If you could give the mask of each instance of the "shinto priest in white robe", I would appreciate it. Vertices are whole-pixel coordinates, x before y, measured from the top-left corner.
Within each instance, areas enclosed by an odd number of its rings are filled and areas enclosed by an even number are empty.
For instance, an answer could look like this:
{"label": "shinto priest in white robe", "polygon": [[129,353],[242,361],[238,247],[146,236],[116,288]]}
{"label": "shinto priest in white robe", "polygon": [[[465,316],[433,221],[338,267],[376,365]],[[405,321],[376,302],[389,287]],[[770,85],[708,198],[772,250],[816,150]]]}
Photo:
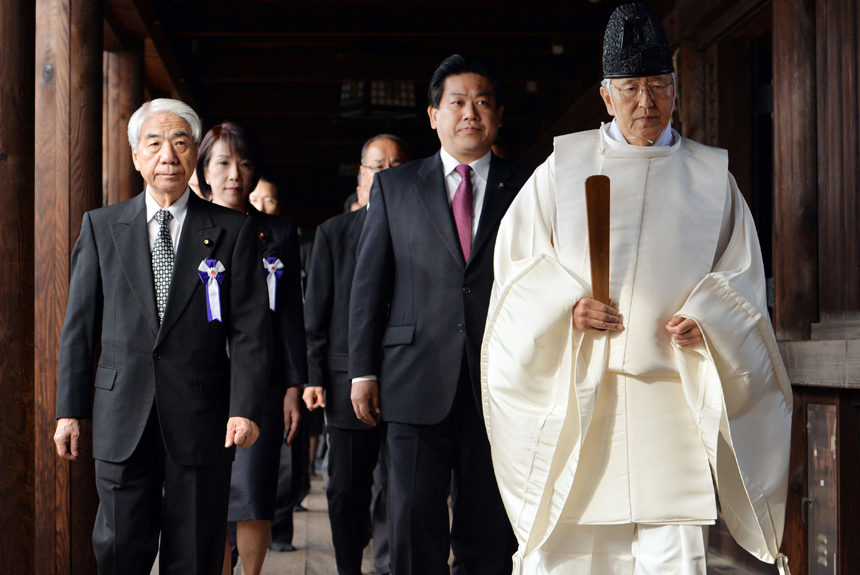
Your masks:
{"label": "shinto priest in white robe", "polygon": [[[495,250],[495,280],[482,350],[482,403],[497,481],[519,544],[513,572],[548,573],[564,553],[565,534],[581,525],[710,525],[716,518],[715,483],[723,516],[735,540],[757,558],[787,571],[787,559],[779,551],[783,530],[789,461],[792,394],[766,310],[765,280],[760,248],[751,214],[729,171],[726,151],[697,144],[672,132],[671,146],[636,147],[611,139],[605,128],[557,137],[554,152],[523,187],[500,225]],[[611,180],[610,239],[610,296],[622,316],[623,332],[577,331],[572,327],[572,309],[579,299],[591,295],[584,180],[599,173]],[[674,315],[696,320],[705,342],[693,348],[679,348],[664,327]]]}

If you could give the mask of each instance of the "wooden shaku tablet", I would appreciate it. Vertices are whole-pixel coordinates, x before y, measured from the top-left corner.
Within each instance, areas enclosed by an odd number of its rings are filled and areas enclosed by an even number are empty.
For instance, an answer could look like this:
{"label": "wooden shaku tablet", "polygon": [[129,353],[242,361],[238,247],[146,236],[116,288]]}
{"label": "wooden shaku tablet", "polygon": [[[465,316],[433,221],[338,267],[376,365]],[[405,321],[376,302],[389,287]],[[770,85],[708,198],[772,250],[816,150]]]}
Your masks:
{"label": "wooden shaku tablet", "polygon": [[609,238],[610,224],[609,220],[610,208],[610,181],[607,176],[596,175],[587,178],[585,182],[591,274],[591,281],[593,292],[592,298],[609,305]]}

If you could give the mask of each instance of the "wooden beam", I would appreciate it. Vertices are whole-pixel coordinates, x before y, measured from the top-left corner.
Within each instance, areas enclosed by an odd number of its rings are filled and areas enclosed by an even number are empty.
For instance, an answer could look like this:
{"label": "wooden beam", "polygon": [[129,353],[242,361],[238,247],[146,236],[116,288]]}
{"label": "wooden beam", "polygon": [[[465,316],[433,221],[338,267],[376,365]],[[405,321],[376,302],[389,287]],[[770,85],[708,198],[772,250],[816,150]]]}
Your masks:
{"label": "wooden beam", "polygon": [[[454,52],[454,48],[410,54],[407,66],[403,54],[395,52],[376,52],[370,57],[366,54],[349,51],[321,49],[303,50],[292,48],[251,49],[215,48],[186,58],[187,77],[196,82],[226,83],[247,82],[341,82],[345,79],[427,82],[440,63]],[[561,55],[527,59],[514,58],[512,53],[496,62],[499,72],[507,82],[541,81],[555,82],[560,78],[574,78],[585,77],[594,80],[600,77],[600,50],[595,46],[592,50],[572,50]],[[592,60],[583,58],[583,53],[593,54]]]}
{"label": "wooden beam", "polygon": [[5,570],[11,573],[33,573],[35,565],[34,431],[34,412],[35,408],[33,328],[34,294],[33,254],[34,236],[33,172],[34,166],[34,70],[35,3],[0,2],[0,191],[0,227],[3,231],[3,240],[0,244],[0,258],[4,270],[0,279],[0,363],[3,367],[3,381],[0,385],[0,500],[0,533],[0,554]]}
{"label": "wooden beam", "polygon": [[242,5],[239,11],[241,18],[237,18],[236,4],[229,2],[183,3],[164,0],[152,0],[159,18],[171,34],[267,35],[330,33],[357,34],[356,22],[361,22],[361,34],[375,36],[387,34],[466,35],[484,34],[495,35],[544,35],[579,33],[602,35],[610,14],[615,7],[611,2],[600,3],[504,0],[493,3],[461,1],[453,10],[451,3],[434,1],[416,3],[329,1],[297,2],[258,2]]}
{"label": "wooden beam", "polygon": [[100,205],[101,150],[102,39],[103,23],[101,0],[38,0],[36,4],[36,101],[35,226],[35,275],[39,280],[35,287],[35,379],[36,385],[35,458],[36,548],[34,573],[43,574],[96,573],[90,538],[97,504],[88,424],[84,425],[83,454],[73,466],[57,457],[52,438],[56,424],[55,417],[58,347],[68,293],[70,249],[78,234],[83,212]]}
{"label": "wooden beam", "polygon": [[785,341],[779,343],[779,348],[788,373],[789,378],[793,385],[801,385],[823,387],[854,388],[860,389],[860,340],[824,340],[820,341]]}

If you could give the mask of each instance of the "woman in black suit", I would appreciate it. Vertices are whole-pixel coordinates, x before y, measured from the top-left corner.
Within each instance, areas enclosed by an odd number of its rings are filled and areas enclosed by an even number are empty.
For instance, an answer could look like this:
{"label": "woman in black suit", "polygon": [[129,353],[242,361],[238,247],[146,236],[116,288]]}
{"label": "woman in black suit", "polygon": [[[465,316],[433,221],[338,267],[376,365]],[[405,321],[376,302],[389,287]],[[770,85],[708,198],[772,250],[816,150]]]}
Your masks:
{"label": "woman in black suit", "polygon": [[[266,405],[258,441],[253,447],[236,454],[232,472],[228,522],[236,522],[236,542],[245,575],[259,575],[266,553],[275,506],[280,449],[284,429],[288,430],[286,442],[291,443],[299,428],[300,413],[299,408],[300,386],[307,381],[307,365],[300,272],[299,243],[295,224],[288,218],[261,213],[250,204],[248,197],[259,179],[260,149],[255,139],[237,124],[226,122],[211,129],[200,144],[197,172],[201,190],[210,192],[214,203],[246,213],[254,219],[261,248],[259,273],[266,275],[269,288],[269,306],[272,311],[274,352]],[[228,534],[224,570],[225,575],[231,573],[230,547]]]}

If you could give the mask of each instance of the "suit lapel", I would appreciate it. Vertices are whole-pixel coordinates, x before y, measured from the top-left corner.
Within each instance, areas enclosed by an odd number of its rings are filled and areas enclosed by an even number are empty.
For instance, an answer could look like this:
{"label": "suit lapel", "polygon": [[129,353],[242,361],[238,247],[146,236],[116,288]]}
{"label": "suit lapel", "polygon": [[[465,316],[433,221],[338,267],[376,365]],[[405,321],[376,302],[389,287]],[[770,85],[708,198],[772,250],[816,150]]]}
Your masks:
{"label": "suit lapel", "polygon": [[347,252],[353,267],[355,267],[357,255],[357,248],[358,244],[366,217],[367,209],[362,207],[351,221],[347,236],[348,247]]}
{"label": "suit lapel", "polygon": [[461,268],[465,268],[465,262],[456,231],[452,214],[448,201],[448,197],[440,154],[436,155],[423,161],[423,165],[417,173],[422,178],[413,185],[424,208],[446,247]]}
{"label": "suit lapel", "polygon": [[[202,260],[210,258],[212,251],[217,246],[223,229],[214,225],[209,214],[207,202],[190,193],[186,216],[182,229],[175,259],[166,308],[156,340],[156,346],[165,338],[189,303],[195,289],[202,284],[197,270]],[[199,321],[203,322],[207,321],[205,312],[202,308],[199,312]],[[227,267],[231,262],[221,262]],[[227,274],[232,271],[228,267]]]}
{"label": "suit lapel", "polygon": [[497,226],[515,197],[516,192],[510,182],[513,174],[510,168],[505,161],[494,155],[491,158],[491,164],[477,231],[470,253],[470,262],[475,254],[487,243],[494,233]]}
{"label": "suit lapel", "polygon": [[130,288],[154,334],[158,331],[157,315],[149,240],[146,218],[144,192],[130,201],[117,222],[111,224],[111,232],[120,262]]}

